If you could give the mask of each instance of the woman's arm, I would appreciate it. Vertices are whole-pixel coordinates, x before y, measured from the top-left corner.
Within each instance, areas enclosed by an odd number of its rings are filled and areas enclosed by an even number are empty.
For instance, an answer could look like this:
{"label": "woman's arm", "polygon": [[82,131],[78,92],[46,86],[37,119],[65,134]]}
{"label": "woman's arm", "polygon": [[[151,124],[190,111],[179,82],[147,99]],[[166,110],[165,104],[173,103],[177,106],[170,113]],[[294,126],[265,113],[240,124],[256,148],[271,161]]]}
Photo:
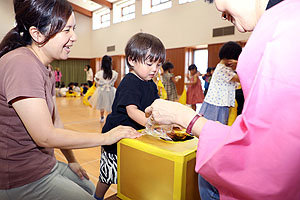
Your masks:
{"label": "woman's arm", "polygon": [[47,104],[45,100],[40,98],[17,98],[12,101],[12,106],[16,111],[26,128],[28,132],[33,139],[37,144],[42,147],[48,147],[64,149],[84,148],[112,144],[116,142],[125,137],[134,138],[140,136],[133,128],[129,127],[120,126],[113,129],[107,133],[103,134],[95,133],[83,133],[54,127],[48,108]]}
{"label": "woman's arm", "polygon": [[[153,119],[160,124],[176,124],[185,128],[187,128],[189,124],[192,120],[197,114],[194,110],[188,107],[177,102],[168,101],[160,99],[156,99],[152,104],[152,105],[147,108],[145,112],[152,115]],[[207,120],[204,117],[200,117],[195,123],[192,129],[192,133],[198,138]]]}
{"label": "woman's arm", "polygon": [[147,118],[145,117],[145,113],[143,111],[139,110],[137,106],[135,105],[128,105],[127,107],[126,105],[126,110],[128,114],[129,117],[133,120],[139,124],[143,126],[145,126],[147,122]]}

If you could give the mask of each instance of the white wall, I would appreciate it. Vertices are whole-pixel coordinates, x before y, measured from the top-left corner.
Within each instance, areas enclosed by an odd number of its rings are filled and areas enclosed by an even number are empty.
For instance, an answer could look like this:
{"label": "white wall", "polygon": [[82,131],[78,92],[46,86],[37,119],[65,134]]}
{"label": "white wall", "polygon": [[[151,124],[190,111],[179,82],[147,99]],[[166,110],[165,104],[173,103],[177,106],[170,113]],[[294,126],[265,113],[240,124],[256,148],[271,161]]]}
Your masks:
{"label": "white wall", "polygon": [[[92,57],[99,57],[105,54],[112,55],[124,54],[124,48],[129,38],[134,34],[141,31],[153,34],[161,39],[166,48],[172,48],[216,43],[225,42],[231,40],[237,41],[240,40],[246,40],[250,35],[249,33],[243,34],[235,30],[235,35],[231,36],[227,36],[212,38],[212,29],[215,28],[232,25],[232,24],[221,19],[221,13],[217,11],[214,4],[205,3],[204,0],[197,0],[197,1],[181,5],[178,4],[177,0],[173,0],[172,4],[172,8],[155,13],[144,15],[141,14],[141,0],[136,0],[136,19],[116,24],[111,24],[111,26],[107,28],[97,30],[92,32]],[[116,50],[113,52],[106,53],[106,46],[116,45]]]}
{"label": "white wall", "polygon": [[81,14],[75,12],[76,23],[76,27],[75,31],[77,35],[78,39],[75,43],[71,50],[70,57],[81,58],[91,58],[92,52],[91,45],[92,39],[91,41],[92,26],[92,22],[91,18],[85,16]]}
{"label": "white wall", "polygon": [[[161,39],[166,48],[171,48],[191,46],[224,42],[231,40],[235,41],[248,39],[250,33],[242,34],[235,30],[235,35],[212,38],[212,29],[225,26],[230,26],[231,23],[221,20],[221,15],[216,9],[214,5],[206,3],[202,0],[198,0],[194,2],[181,5],[178,4],[177,0],[173,0],[172,4],[172,8],[155,13],[144,15],[141,14],[141,0],[136,0],[136,19],[112,25],[107,28],[92,31],[92,23],[91,18],[75,13],[77,26],[76,31],[78,39],[71,51],[70,57],[83,58],[88,58],[101,57],[106,54],[111,55],[117,55],[124,54],[124,48],[129,38],[134,34],[141,31],[153,34]],[[14,13],[12,0],[0,0],[0,40],[14,26]],[[116,50],[113,52],[106,53],[106,46],[116,45]]]}
{"label": "white wall", "polygon": [[14,21],[15,23],[14,16],[14,11],[13,4],[12,0],[0,0],[0,40],[2,41],[3,38],[9,30],[11,30],[14,26]]}

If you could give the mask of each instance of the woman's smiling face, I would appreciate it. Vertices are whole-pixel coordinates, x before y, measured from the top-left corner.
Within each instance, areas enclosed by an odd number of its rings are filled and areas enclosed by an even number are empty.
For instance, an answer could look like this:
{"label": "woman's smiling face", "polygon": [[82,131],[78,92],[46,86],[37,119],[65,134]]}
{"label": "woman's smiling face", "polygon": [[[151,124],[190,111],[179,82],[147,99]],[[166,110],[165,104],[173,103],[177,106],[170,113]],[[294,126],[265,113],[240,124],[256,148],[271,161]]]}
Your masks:
{"label": "woman's smiling face", "polygon": [[257,4],[257,0],[215,0],[216,6],[219,11],[222,12],[222,18],[231,22],[235,25],[240,32],[244,32],[251,31],[253,30],[260,16],[257,16],[258,10]]}
{"label": "woman's smiling face", "polygon": [[72,14],[69,18],[65,26],[62,30],[63,31],[59,32],[52,38],[43,46],[43,51],[48,58],[55,60],[66,60],[68,57],[70,52],[70,48],[74,45],[72,44],[77,41],[77,37],[74,31],[76,25],[74,13],[72,13]]}

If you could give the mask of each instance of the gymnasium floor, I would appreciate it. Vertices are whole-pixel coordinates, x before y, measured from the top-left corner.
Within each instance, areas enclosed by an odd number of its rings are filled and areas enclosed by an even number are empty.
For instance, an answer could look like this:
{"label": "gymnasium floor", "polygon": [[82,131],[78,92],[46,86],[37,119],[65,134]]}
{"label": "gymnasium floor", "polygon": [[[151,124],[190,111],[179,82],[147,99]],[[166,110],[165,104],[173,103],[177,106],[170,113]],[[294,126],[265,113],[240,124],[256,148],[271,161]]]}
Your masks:
{"label": "gymnasium floor", "polygon": [[[96,132],[100,132],[104,123],[100,123],[100,112],[89,107],[84,105],[81,97],[57,97],[57,101],[58,111],[66,129],[69,129],[82,132]],[[100,147],[94,147],[96,148],[80,149],[73,150],[76,157],[78,161],[81,165],[87,172],[91,180],[96,186],[99,174]],[[117,185],[112,185],[106,194],[105,198],[109,197],[117,193]],[[55,153],[57,160],[67,162],[60,150],[56,149]],[[115,197],[108,199],[116,199]]]}

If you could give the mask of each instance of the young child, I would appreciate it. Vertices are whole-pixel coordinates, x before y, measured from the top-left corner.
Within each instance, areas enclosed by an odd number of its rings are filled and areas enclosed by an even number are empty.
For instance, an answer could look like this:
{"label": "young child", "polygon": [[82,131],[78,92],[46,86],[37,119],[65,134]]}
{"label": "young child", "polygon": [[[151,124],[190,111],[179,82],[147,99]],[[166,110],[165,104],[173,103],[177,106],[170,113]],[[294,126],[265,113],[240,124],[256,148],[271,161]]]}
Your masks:
{"label": "young child", "polygon": [[[144,33],[138,33],[131,37],[126,46],[125,51],[127,65],[130,67],[130,71],[122,80],[117,89],[113,105],[112,106],[112,113],[108,115],[106,122],[101,132],[104,133],[119,125],[131,126],[137,130],[145,128],[147,121],[144,111],[148,106],[150,106],[155,99],[159,98],[157,87],[152,79],[156,74],[159,68],[165,60],[165,50],[164,46],[160,40],[154,36]],[[110,185],[117,183],[117,145],[115,144],[108,146],[103,146],[100,164],[100,174],[95,193],[95,198],[99,200],[103,199],[106,192]]]}
{"label": "young child", "polygon": [[165,62],[162,67],[164,72],[163,73],[162,78],[164,87],[167,93],[167,100],[176,101],[178,98],[178,96],[175,83],[179,80],[178,76],[175,77],[173,73],[174,66],[173,65],[171,62]]}
{"label": "young child", "polygon": [[92,96],[89,101],[91,103],[92,107],[97,109],[100,110],[100,122],[103,123],[104,121],[104,110],[108,113],[110,113],[112,109],[112,105],[115,95],[116,89],[114,86],[115,81],[117,80],[118,74],[116,71],[112,70],[112,58],[109,56],[105,55],[102,59],[101,64],[101,70],[98,71],[95,75],[94,81],[96,82],[98,87]]}
{"label": "young child", "polygon": [[200,79],[199,80],[197,68],[195,64],[193,64],[188,67],[188,68],[190,75],[187,76],[189,81],[188,83],[185,83],[185,85],[188,85],[187,92],[187,98],[186,103],[191,105],[193,110],[197,111],[196,110],[196,104],[198,103],[202,103],[204,99],[204,96]]}
{"label": "young child", "polygon": [[211,80],[212,74],[213,74],[214,68],[210,67],[208,67],[207,70],[206,74],[202,75],[202,78],[205,82],[204,87],[205,91],[204,92],[204,96],[206,96],[209,86],[209,84]]}
{"label": "young child", "polygon": [[73,91],[77,93],[77,95],[80,94],[81,90],[80,87],[79,87],[77,82],[74,82],[74,84]]}
{"label": "young child", "polygon": [[59,90],[59,96],[64,97],[66,97],[66,92],[67,94],[68,89],[63,82],[61,85],[61,88]]}
{"label": "young child", "polygon": [[219,52],[220,63],[216,67],[212,77],[208,91],[201,108],[200,113],[204,115],[204,117],[210,120],[218,121],[224,124],[227,124],[229,111],[229,107],[235,107],[235,88],[236,84],[239,80],[235,70],[238,58],[242,50],[241,46],[234,42],[226,42],[222,47]]}
{"label": "young child", "polygon": [[81,86],[81,96],[84,96],[87,92],[89,88],[88,83],[82,83]]}

